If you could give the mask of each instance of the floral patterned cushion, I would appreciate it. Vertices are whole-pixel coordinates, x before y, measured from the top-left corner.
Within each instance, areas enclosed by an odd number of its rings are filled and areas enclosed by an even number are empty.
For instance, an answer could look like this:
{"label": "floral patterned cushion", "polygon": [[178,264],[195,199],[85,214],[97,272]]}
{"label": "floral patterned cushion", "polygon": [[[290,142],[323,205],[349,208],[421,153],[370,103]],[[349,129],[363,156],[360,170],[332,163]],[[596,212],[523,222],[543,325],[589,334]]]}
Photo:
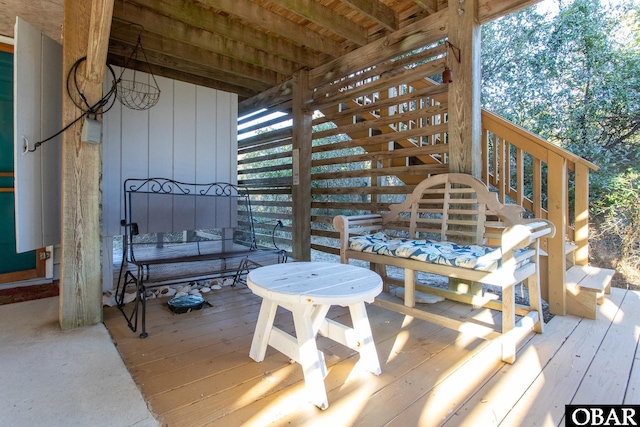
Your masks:
{"label": "floral patterned cushion", "polygon": [[[414,259],[436,264],[446,265],[485,271],[494,271],[500,266],[501,256],[501,248],[476,245],[460,245],[452,242],[444,241],[423,240],[400,238],[392,238],[381,232],[369,235],[357,236],[349,238],[349,248],[358,251],[398,257]],[[518,258],[518,253],[528,249],[524,248],[516,251],[515,257]]]}

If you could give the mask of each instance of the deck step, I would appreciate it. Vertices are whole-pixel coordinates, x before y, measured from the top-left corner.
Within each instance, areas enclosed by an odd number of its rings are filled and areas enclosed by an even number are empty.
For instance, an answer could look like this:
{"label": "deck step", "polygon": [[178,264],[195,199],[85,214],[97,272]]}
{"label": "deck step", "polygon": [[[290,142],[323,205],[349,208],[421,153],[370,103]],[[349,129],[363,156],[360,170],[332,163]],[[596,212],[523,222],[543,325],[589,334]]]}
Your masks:
{"label": "deck step", "polygon": [[604,300],[604,295],[610,293],[611,280],[615,272],[614,270],[601,268],[590,266],[573,266],[566,272],[567,306],[568,313],[595,320],[597,308],[597,304],[601,304]]}

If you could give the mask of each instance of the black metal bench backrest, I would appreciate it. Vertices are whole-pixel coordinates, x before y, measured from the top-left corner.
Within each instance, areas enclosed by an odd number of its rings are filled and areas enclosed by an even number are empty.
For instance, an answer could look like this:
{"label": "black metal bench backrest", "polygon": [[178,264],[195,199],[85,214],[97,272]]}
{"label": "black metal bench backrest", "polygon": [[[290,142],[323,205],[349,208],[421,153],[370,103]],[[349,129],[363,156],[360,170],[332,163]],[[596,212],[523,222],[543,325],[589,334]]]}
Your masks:
{"label": "black metal bench backrest", "polygon": [[[124,183],[124,219],[120,222],[124,229],[125,248],[124,255],[129,262],[140,258],[142,247],[159,249],[191,242],[198,252],[219,251],[221,246],[240,245],[247,249],[256,249],[256,241],[248,189],[228,183],[220,182],[200,184],[182,182],[164,178],[149,178],[147,179],[127,179]],[[155,258],[159,256],[156,250]]]}

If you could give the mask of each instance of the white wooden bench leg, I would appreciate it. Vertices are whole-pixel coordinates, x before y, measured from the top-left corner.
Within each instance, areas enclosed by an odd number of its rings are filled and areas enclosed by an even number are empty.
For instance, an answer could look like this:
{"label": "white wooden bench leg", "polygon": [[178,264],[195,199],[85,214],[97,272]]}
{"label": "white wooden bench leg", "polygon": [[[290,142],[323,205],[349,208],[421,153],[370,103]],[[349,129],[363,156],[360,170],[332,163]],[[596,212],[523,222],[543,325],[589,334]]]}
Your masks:
{"label": "white wooden bench leg", "polygon": [[260,310],[259,315],[250,350],[249,356],[257,362],[263,361],[265,356],[278,305],[274,302],[263,299]]}
{"label": "white wooden bench leg", "polygon": [[381,375],[381,370],[377,353],[364,301],[360,303],[348,306],[351,314],[354,329],[358,343],[356,350],[360,353],[360,359],[364,367],[367,371],[377,375]]}
{"label": "white wooden bench leg", "polygon": [[326,372],[326,367],[322,353],[317,348],[315,333],[312,322],[312,317],[313,307],[309,305],[302,307],[293,307],[292,311],[299,351],[299,363],[301,364],[305,381],[305,388],[311,402],[323,410],[328,408],[328,402],[324,380],[324,376]]}

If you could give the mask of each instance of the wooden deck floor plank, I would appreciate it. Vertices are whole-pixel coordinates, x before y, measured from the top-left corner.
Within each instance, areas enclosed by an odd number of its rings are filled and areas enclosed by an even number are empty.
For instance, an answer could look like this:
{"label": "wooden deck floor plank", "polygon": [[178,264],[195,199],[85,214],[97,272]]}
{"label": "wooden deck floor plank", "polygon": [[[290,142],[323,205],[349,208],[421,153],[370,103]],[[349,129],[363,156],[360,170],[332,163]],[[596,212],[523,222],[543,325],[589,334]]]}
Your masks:
{"label": "wooden deck floor plank", "polygon": [[[214,306],[184,315],[175,315],[166,308],[166,300],[150,300],[148,315],[149,338],[142,340],[130,330],[116,308],[105,308],[104,321],[143,395],[162,424],[169,426],[298,426],[302,427],[404,425],[436,426],[447,420],[445,427],[464,425],[559,425],[567,398],[590,392],[585,374],[590,373],[589,365],[607,364],[607,353],[594,350],[598,335],[614,342],[614,336],[630,329],[625,325],[613,325],[609,335],[601,331],[610,324],[611,304],[616,305],[616,292],[606,298],[596,321],[582,320],[573,316],[556,316],[543,335],[534,334],[520,349],[515,365],[502,364],[496,344],[372,305],[367,308],[383,374],[375,376],[360,369],[358,353],[319,335],[317,341],[327,360],[328,374],[325,380],[330,407],[324,412],[307,401],[301,367],[269,346],[264,362],[258,363],[247,357],[261,300],[243,285],[236,288],[224,287],[215,293]],[[471,315],[483,324],[500,324],[499,313],[446,301],[426,307],[463,320]],[[640,349],[629,344],[624,350],[633,361],[626,360],[629,378],[624,402],[638,404],[640,392],[635,384],[640,383]],[[279,311],[275,323],[289,332],[294,331],[290,314]],[[346,324],[350,321],[345,308],[338,308],[328,316]],[[610,387],[626,389],[615,378]]]}
{"label": "wooden deck floor plank", "polygon": [[623,293],[616,292],[611,294],[598,309],[597,320],[582,319],[569,337],[525,393],[503,420],[502,425],[536,426],[559,425],[564,415],[565,409],[565,404],[571,401],[609,327],[611,320],[615,315],[622,299]]}
{"label": "wooden deck floor plank", "polygon": [[[229,305],[227,310],[212,308],[207,308],[189,313],[177,314],[169,313],[164,316],[171,316],[173,323],[166,323],[162,328],[162,333],[151,334],[148,338],[127,340],[119,345],[120,351],[132,357],[130,363],[134,364],[147,363],[152,357],[161,358],[180,350],[176,348],[175,342],[182,342],[194,337],[199,337],[216,330],[225,330],[239,323],[245,322],[257,317],[259,306],[253,303],[251,299],[247,299],[248,304],[243,304],[239,301]],[[119,329],[111,335],[118,333],[129,335],[126,331]],[[140,356],[143,360],[138,360],[135,356]],[[164,347],[165,352],[160,351]],[[154,302],[150,304],[158,304]]]}
{"label": "wooden deck floor plank", "polygon": [[119,346],[119,350],[127,364],[137,368],[146,364],[152,364],[153,362],[189,352],[209,345],[236,337],[238,326],[246,322],[256,322],[258,313],[254,309],[248,311],[241,316],[228,319],[223,319],[195,327],[191,327],[185,318],[183,326],[173,333],[153,338],[149,337],[129,346]]}
{"label": "wooden deck floor plank", "polygon": [[571,403],[576,404],[623,404],[626,390],[633,364],[635,352],[637,348],[640,334],[640,294],[616,289],[612,292],[624,293],[624,298],[590,366]]}
{"label": "wooden deck floor plank", "polygon": [[[172,370],[163,372],[150,379],[146,380],[144,385],[145,391],[151,396],[171,391],[187,384],[201,398],[219,392],[220,383],[214,376],[219,375],[227,375],[228,371],[252,365],[250,368],[258,367],[257,370],[265,370],[249,358],[247,349],[250,345],[255,325],[255,320],[252,324],[248,323],[243,326],[242,339],[238,338],[233,345],[234,351],[220,354],[219,345],[214,344],[205,352],[200,352],[199,360],[195,361],[195,355],[191,355],[193,363],[186,365],[183,359],[176,363],[176,368]],[[319,348],[323,349],[328,360],[333,357],[338,359],[352,355],[354,351],[342,346],[329,348],[335,344],[329,340],[324,346],[319,338]],[[238,381],[246,381],[253,377],[244,377],[251,369],[246,372],[241,372],[234,377]],[[271,355],[277,352],[269,347],[267,355]],[[212,391],[211,384],[212,380],[216,384],[215,393]],[[333,318],[339,322],[342,316],[338,316]],[[289,360],[284,358],[286,364]],[[200,382],[206,383],[201,386]],[[231,342],[224,342],[225,345]],[[197,390],[202,387],[202,391]]]}
{"label": "wooden deck floor plank", "polygon": [[[187,425],[207,425],[222,415],[231,414],[224,418],[227,425],[238,425],[235,420],[229,418],[235,411],[249,405],[251,413],[255,412],[255,402],[268,402],[274,395],[278,400],[282,394],[299,394],[304,399],[302,405],[314,406],[306,401],[303,384],[303,376],[299,364],[292,364],[294,371],[290,373],[290,366],[288,365],[274,371],[267,372],[261,377],[248,380],[235,376],[234,381],[244,387],[245,383],[253,386],[247,393],[251,393],[252,400],[250,405],[246,402],[237,400],[237,387],[233,389],[234,395],[228,395],[224,393],[214,395],[191,403],[188,407],[182,407],[164,414],[165,421],[171,424],[172,420],[181,419],[180,423],[187,423]],[[376,340],[381,339],[386,334],[388,338],[397,335],[396,326],[387,320],[387,316],[375,316],[371,327],[376,331],[373,336]],[[339,344],[330,341],[332,348],[325,348],[319,341],[319,347],[327,354],[326,361],[331,374],[334,364],[348,359],[351,357],[335,357],[339,351],[350,351],[352,357],[357,357],[355,352]],[[280,353],[270,356],[266,356],[265,361],[271,357],[284,358]],[[290,410],[296,411],[301,405],[293,405]],[[291,386],[297,382],[303,385],[297,385],[292,391]],[[286,375],[282,375],[282,370],[286,370]],[[264,366],[261,362],[255,366]],[[376,307],[368,307],[375,311]],[[399,316],[396,312],[391,315]]]}
{"label": "wooden deck floor plank", "polygon": [[[640,404],[640,342],[635,351],[633,364],[627,387],[625,396],[623,404]],[[638,295],[637,291],[635,295]]]}
{"label": "wooden deck floor plank", "polygon": [[546,325],[544,334],[537,334],[524,344],[518,352],[516,361],[513,365],[503,364],[500,370],[461,407],[452,414],[443,425],[447,427],[458,426],[474,427],[479,425],[486,426],[498,425],[529,387],[541,372],[543,368],[556,353],[571,332],[581,322],[579,317],[569,316],[556,316]]}
{"label": "wooden deck floor plank", "polygon": [[[371,396],[386,384],[395,381],[399,375],[415,368],[415,360],[427,360],[435,353],[448,346],[457,334],[453,331],[445,329],[437,325],[409,319],[403,327],[404,320],[402,316],[396,318],[390,326],[397,331],[385,339],[374,331],[374,337],[383,373],[379,377],[356,368],[358,357],[345,358],[329,368],[329,375],[324,379],[331,411],[321,411],[308,402],[301,387],[299,396],[292,396],[288,390],[283,390],[278,393],[272,393],[246,407],[239,408],[223,419],[231,425],[267,425],[273,423],[277,425],[351,425],[362,413],[363,405],[376,406],[377,402],[371,401]],[[379,327],[372,326],[376,332]],[[342,407],[347,410],[334,409]]]}
{"label": "wooden deck floor plank", "polygon": [[[220,312],[232,313],[235,308],[239,309],[260,304],[260,299],[252,295],[249,290],[236,293],[234,289],[227,287],[220,291],[222,295],[208,295],[205,299],[214,305],[209,307],[189,313],[177,314],[172,313],[166,305],[168,299],[153,299],[148,301],[147,314],[147,330],[150,336],[144,339],[154,338],[175,331],[177,322],[181,324],[188,319],[198,319],[191,322],[203,324],[210,322],[205,316]],[[131,343],[140,343],[139,332],[134,332],[129,329],[124,318],[117,308],[111,307],[103,310],[109,314],[105,317],[104,322],[109,328],[112,335],[119,335],[119,345],[125,345]]]}
{"label": "wooden deck floor plank", "polygon": [[[424,365],[419,365],[434,371],[419,373],[418,377],[433,377],[430,384],[417,383],[418,387],[413,390],[399,391],[395,392],[401,400],[397,402],[395,414],[387,418],[387,423],[379,425],[394,425],[403,426],[414,423],[419,420],[417,425],[423,426],[440,425],[449,413],[468,398],[469,394],[476,389],[490,377],[491,373],[499,368],[503,364],[501,360],[501,352],[499,344],[493,341],[485,341],[478,339],[469,342],[474,344],[463,344],[464,340],[473,340],[469,335],[459,334],[456,341],[441,353],[436,355]],[[501,314],[491,310],[481,309],[478,317],[484,318],[487,323],[498,322]],[[379,418],[382,414],[373,413],[371,418],[361,417],[356,425],[366,426],[368,422],[374,422],[374,416]],[[404,382],[415,382],[416,372],[411,372],[404,378]],[[394,393],[393,388],[383,390],[383,393]],[[427,417],[421,419],[421,412],[429,413]]]}
{"label": "wooden deck floor plank", "polygon": [[[173,408],[168,411],[173,411],[183,406],[191,405],[196,401],[203,398],[223,393],[228,389],[239,383],[247,382],[255,379],[260,380],[265,374],[274,370],[283,368],[289,364],[289,359],[269,347],[265,362],[257,363],[250,359],[245,347],[230,357],[238,365],[232,369],[221,369],[226,360],[215,359],[209,362],[216,367],[216,372],[208,377],[199,369],[201,378],[188,385],[188,391],[177,390],[158,396],[151,397],[153,407]],[[319,348],[323,350],[327,366],[331,366],[342,360],[355,355],[354,351],[327,339],[325,345],[319,342]],[[378,334],[382,333],[383,323],[377,326]],[[395,331],[391,330],[386,333],[391,336]],[[340,316],[333,320],[341,321]]]}
{"label": "wooden deck floor plank", "polygon": [[[404,392],[408,385],[415,382],[414,378],[426,377],[422,369],[430,370],[431,360],[437,360],[436,356],[441,352],[449,350],[451,343],[462,336],[456,332],[434,324],[416,319],[411,319],[412,328],[404,335],[397,335],[391,340],[381,341],[376,337],[376,343],[382,367],[382,374],[376,377],[364,372],[357,373],[356,364],[357,358],[342,360],[332,368],[330,375],[325,379],[330,405],[341,408],[314,414],[303,411],[297,411],[284,416],[277,423],[287,425],[366,425],[382,425],[382,421],[390,417],[388,407],[400,409],[395,399],[405,402]],[[490,322],[491,312],[455,303],[449,302],[448,313],[462,317],[472,314]],[[256,408],[244,408],[226,418],[236,423],[245,422]],[[273,402],[260,402],[259,410],[267,411],[267,406]],[[430,307],[430,311],[442,311],[437,309],[442,302]],[[274,421],[267,418],[258,419],[260,424]],[[422,390],[425,386],[418,381],[414,388]],[[455,356],[446,356],[442,359],[450,361],[451,357],[459,357],[460,349]],[[483,345],[482,341],[478,340],[474,345]],[[415,364],[421,364],[418,369]]]}
{"label": "wooden deck floor plank", "polygon": [[[373,306],[369,306],[370,316],[372,320],[372,326],[376,343],[383,339],[382,334],[395,339],[398,333],[397,327],[393,326],[387,318],[395,316],[398,322],[405,317],[396,313]],[[330,374],[325,381],[331,399],[333,399],[332,390],[344,387],[345,378],[353,371],[353,366],[358,358],[353,353],[351,357],[339,357],[336,361],[340,361],[337,365],[330,368]],[[225,417],[226,422],[234,424],[241,422],[235,418],[245,416],[252,417],[255,412],[261,412],[256,407],[265,409],[273,399],[278,400],[281,393],[272,393],[260,399],[246,408],[241,408],[239,413],[232,412]],[[443,311],[448,310],[461,317],[471,314],[478,315],[481,309],[471,309],[467,306],[447,301],[437,305],[436,311]],[[423,328],[426,323],[414,319],[409,325],[419,325]],[[233,400],[229,402],[230,407],[222,411],[228,414],[236,404]],[[367,378],[367,384],[371,384],[376,378],[371,379],[370,374],[364,373]],[[334,362],[333,357],[327,360],[327,366],[332,366]],[[434,331],[441,330],[439,326],[430,324]],[[444,330],[453,336],[458,336],[454,331]],[[333,343],[338,350],[345,348],[341,345]],[[331,353],[331,349],[323,348],[325,354]],[[187,408],[190,412],[195,409],[192,404]],[[285,383],[278,387],[281,391],[283,386],[290,385]],[[324,337],[319,337],[319,345],[322,349],[320,342]],[[216,406],[221,402],[216,398]],[[296,420],[294,424],[298,424],[300,420]],[[299,380],[302,381],[301,371]],[[208,424],[211,419],[206,420]],[[206,406],[210,408],[211,404]],[[339,373],[343,373],[342,377]]]}
{"label": "wooden deck floor plank", "polygon": [[[202,327],[197,328],[202,334],[182,338],[178,332],[172,343],[168,342],[162,347],[156,349],[155,353],[147,359],[145,359],[146,354],[144,350],[140,353],[137,349],[135,354],[129,356],[129,359],[137,359],[143,362],[133,365],[132,372],[144,371],[150,374],[155,371],[163,372],[171,369],[170,364],[178,359],[182,365],[193,361],[192,357],[203,350],[209,353],[209,357],[212,357],[209,348],[216,345],[220,346],[219,352],[224,348],[228,348],[240,338],[250,343],[258,316],[257,312],[253,311],[240,318],[222,319],[209,329]],[[283,329],[293,330],[293,323],[290,327],[283,321],[281,325]]]}

